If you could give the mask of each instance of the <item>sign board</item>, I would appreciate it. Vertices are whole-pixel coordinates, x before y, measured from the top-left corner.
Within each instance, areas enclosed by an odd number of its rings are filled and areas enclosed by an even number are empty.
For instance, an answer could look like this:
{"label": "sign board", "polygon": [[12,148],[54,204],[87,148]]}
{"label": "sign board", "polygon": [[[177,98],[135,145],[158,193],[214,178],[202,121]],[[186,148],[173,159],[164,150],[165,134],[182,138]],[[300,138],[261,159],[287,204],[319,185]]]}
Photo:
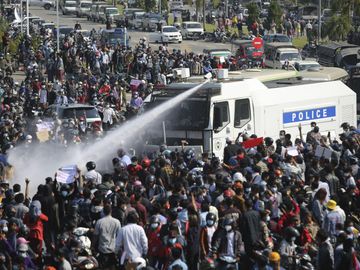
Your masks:
{"label": "sign board", "polygon": [[252,41],[252,45],[255,49],[259,49],[263,47],[263,42],[262,38],[258,37],[254,38]]}
{"label": "sign board", "polygon": [[75,177],[77,172],[77,168],[76,165],[71,165],[69,166],[65,166],[61,168],[57,171],[56,180],[61,183],[67,184],[72,183],[75,181]]}
{"label": "sign board", "polygon": [[331,106],[327,107],[324,107],[311,109],[295,111],[285,112],[283,114],[283,124],[297,123],[306,121],[310,121],[327,118],[335,117],[336,115],[336,106]]}

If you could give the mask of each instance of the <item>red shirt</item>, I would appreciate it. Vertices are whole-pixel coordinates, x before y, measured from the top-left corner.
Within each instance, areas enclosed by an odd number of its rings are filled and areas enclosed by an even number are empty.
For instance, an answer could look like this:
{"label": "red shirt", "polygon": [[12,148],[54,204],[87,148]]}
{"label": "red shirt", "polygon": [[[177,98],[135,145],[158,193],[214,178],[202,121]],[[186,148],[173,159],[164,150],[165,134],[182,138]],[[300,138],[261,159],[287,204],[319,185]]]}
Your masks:
{"label": "red shirt", "polygon": [[34,238],[42,241],[44,239],[43,236],[43,222],[47,222],[48,221],[48,217],[46,215],[42,214],[35,220],[35,222],[30,219],[30,217],[29,213],[27,213],[24,218],[24,223],[26,224],[30,231],[29,234],[29,238]]}
{"label": "red shirt", "polygon": [[150,256],[157,257],[161,257],[162,255],[163,244],[160,235],[161,225],[154,230],[153,231],[150,227],[147,233],[148,241],[148,247],[149,245],[148,254]]}

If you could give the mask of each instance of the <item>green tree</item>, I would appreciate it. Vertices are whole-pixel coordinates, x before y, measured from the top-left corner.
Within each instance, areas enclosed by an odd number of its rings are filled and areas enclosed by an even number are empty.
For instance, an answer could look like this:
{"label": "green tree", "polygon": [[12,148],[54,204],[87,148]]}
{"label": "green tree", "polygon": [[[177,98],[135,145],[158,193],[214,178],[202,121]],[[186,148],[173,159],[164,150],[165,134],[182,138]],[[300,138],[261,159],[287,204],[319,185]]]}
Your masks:
{"label": "green tree", "polygon": [[199,16],[199,11],[202,11],[203,9],[204,0],[195,0],[195,4],[196,10],[195,9],[196,15],[197,21],[199,17],[198,14]]}
{"label": "green tree", "polygon": [[167,11],[168,12],[169,11],[168,4],[168,0],[158,0],[161,1],[161,8],[162,12]]}
{"label": "green tree", "polygon": [[268,16],[265,22],[264,27],[269,30],[272,23],[273,22],[275,22],[278,27],[282,22],[282,19],[283,11],[278,2],[279,1],[271,1],[268,12]]}
{"label": "green tree", "polygon": [[145,11],[148,12],[155,11],[153,10],[157,9],[157,4],[156,0],[144,0]]}
{"label": "green tree", "polygon": [[[344,40],[347,34],[352,28],[352,20],[351,16],[353,12],[354,15],[360,15],[360,0],[342,0],[340,1],[332,1],[332,5],[331,7],[333,15],[329,20],[325,23],[324,28],[326,34],[330,40]],[[325,36],[324,32],[322,36]]]}
{"label": "green tree", "polygon": [[259,20],[260,11],[258,5],[255,3],[250,3],[245,7],[247,7],[249,16],[248,15],[247,21],[247,25],[250,25],[254,23],[254,22]]}

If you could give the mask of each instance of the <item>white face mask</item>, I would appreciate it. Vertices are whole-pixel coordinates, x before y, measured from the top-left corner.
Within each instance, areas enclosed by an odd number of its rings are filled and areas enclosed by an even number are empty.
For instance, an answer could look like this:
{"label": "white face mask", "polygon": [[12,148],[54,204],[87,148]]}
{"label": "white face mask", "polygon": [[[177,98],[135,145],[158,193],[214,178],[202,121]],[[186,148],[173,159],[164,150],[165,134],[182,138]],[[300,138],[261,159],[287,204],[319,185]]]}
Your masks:
{"label": "white face mask", "polygon": [[271,216],[266,216],[266,222],[269,222],[271,220],[270,217]]}
{"label": "white face mask", "polygon": [[207,223],[208,226],[210,227],[214,225],[214,221],[212,220],[208,220]]}
{"label": "white face mask", "polygon": [[295,242],[296,238],[297,237],[292,237],[291,240],[291,242]]}
{"label": "white face mask", "polygon": [[226,231],[229,232],[232,230],[232,226],[230,225],[226,225],[225,228]]}
{"label": "white face mask", "polygon": [[152,229],[156,229],[158,227],[158,223],[152,223],[151,226]]}

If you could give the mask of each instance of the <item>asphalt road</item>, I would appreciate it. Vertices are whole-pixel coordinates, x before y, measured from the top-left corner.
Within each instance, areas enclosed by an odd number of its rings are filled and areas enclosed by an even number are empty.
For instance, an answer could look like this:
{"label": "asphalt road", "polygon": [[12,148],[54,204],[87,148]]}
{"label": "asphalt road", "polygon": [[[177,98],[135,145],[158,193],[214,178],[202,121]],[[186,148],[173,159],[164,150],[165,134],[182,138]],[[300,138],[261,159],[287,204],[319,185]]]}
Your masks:
{"label": "asphalt road", "polygon": [[[216,49],[226,48],[230,49],[231,46],[228,44],[217,43],[201,41],[184,40],[181,44],[169,44],[169,49],[171,50],[174,48],[183,51],[198,53],[202,53],[204,49],[211,49],[218,48]],[[74,27],[75,23],[78,22],[81,24],[82,28],[90,30],[94,28],[97,30],[106,26],[102,24],[89,21],[85,18],[78,18],[74,15],[63,15],[60,11],[59,20],[59,24],[62,26],[67,26]],[[34,16],[38,16],[47,21],[56,23],[56,11],[52,10],[46,10],[40,7],[30,7],[30,13]],[[146,37],[148,41],[151,34],[152,33],[139,31],[129,30],[129,34],[131,38],[130,41],[131,47],[138,43],[141,37]],[[150,46],[155,48],[159,45],[155,44],[150,44]]]}

